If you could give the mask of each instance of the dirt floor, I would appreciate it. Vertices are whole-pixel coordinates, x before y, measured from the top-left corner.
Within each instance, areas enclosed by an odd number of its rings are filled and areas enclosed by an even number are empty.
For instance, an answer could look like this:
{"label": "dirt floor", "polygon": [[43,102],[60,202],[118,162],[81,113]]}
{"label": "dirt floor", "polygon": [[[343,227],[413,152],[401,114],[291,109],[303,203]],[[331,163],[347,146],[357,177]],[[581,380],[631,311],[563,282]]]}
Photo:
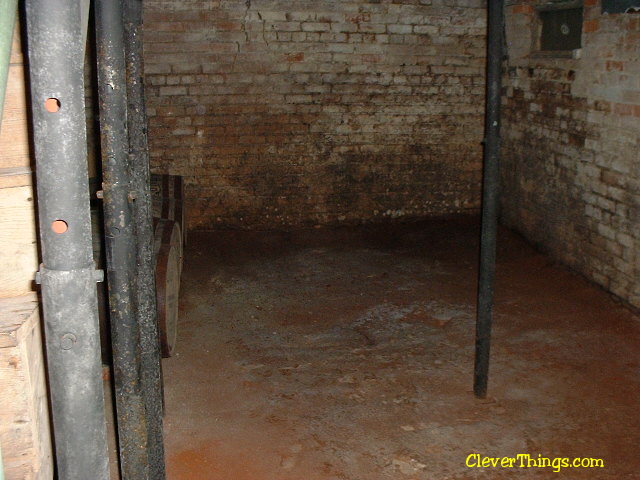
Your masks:
{"label": "dirt floor", "polygon": [[[417,480],[533,478],[640,479],[640,318],[602,291],[533,249],[519,237],[507,231],[500,232],[489,397],[480,401],[472,394],[478,237],[477,219],[450,219],[400,226],[308,230],[291,233],[222,232],[190,234],[183,272],[177,354],[163,362],[166,395],[165,440],[168,480]],[[602,459],[605,467],[584,468],[520,467],[529,463],[529,459],[583,458]],[[488,458],[515,457],[513,467],[479,467],[477,455]]]}

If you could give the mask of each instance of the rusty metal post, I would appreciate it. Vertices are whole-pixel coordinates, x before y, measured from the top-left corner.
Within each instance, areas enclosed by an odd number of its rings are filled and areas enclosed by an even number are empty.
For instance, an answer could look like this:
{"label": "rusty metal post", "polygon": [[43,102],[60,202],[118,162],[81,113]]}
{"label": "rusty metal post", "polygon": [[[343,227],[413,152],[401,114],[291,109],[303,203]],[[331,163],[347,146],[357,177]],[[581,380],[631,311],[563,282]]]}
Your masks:
{"label": "rusty metal post", "polygon": [[135,286],[136,252],[135,222],[133,216],[133,205],[136,199],[132,190],[128,146],[128,135],[126,123],[127,111],[124,46],[123,5],[122,0],[96,2],[95,6],[98,77],[103,176],[103,191],[106,257],[112,341],[112,352],[121,474],[124,480],[141,480],[150,478],[148,469],[146,412],[142,389],[142,377],[139,327],[136,316],[136,290]]}
{"label": "rusty metal post", "polygon": [[494,286],[495,280],[496,248],[499,192],[500,125],[501,79],[501,69],[503,57],[503,39],[504,27],[503,0],[489,0],[488,7],[486,100],[485,115],[485,129],[481,236],[476,332],[476,346],[474,376],[474,392],[477,397],[482,398],[486,397],[488,381]]}
{"label": "rusty metal post", "polygon": [[125,55],[126,61],[126,82],[128,105],[127,115],[132,184],[136,197],[133,212],[137,234],[137,266],[136,275],[137,297],[137,316],[140,333],[142,388],[147,417],[148,460],[150,479],[159,480],[166,478],[165,468],[162,415],[163,411],[163,391],[155,287],[155,269],[153,224],[151,211],[150,174],[147,135],[147,120],[144,99],[144,88],[142,47],[142,28],[143,4],[141,0],[124,0]]}

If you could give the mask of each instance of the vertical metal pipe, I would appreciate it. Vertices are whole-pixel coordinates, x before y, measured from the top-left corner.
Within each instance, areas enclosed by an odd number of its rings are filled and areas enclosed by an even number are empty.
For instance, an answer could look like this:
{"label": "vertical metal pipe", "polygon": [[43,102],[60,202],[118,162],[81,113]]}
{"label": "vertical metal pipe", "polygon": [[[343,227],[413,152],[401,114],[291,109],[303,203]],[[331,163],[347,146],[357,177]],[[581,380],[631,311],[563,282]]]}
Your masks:
{"label": "vertical metal pipe", "polygon": [[133,213],[137,231],[137,264],[136,277],[138,314],[138,323],[140,330],[142,386],[147,416],[147,427],[149,470],[150,478],[157,480],[164,479],[166,475],[165,468],[162,415],[163,405],[163,391],[155,287],[155,266],[153,240],[153,226],[151,208],[150,177],[147,135],[147,120],[144,100],[143,53],[142,37],[143,5],[142,0],[124,0],[124,14],[126,77],[128,107],[127,114],[132,181],[132,186],[136,196]]}
{"label": "vertical metal pipe", "polygon": [[136,293],[135,289],[136,249],[135,229],[133,215],[133,204],[135,197],[132,192],[128,147],[128,135],[126,126],[127,106],[125,79],[123,8],[122,0],[95,2],[99,102],[103,172],[103,186],[105,239],[112,339],[112,352],[121,474],[125,480],[148,479],[146,411],[141,389],[141,360],[139,344],[140,334],[136,317]]}
{"label": "vertical metal pipe", "polygon": [[482,398],[486,397],[488,380],[495,272],[499,185],[500,129],[501,73],[503,54],[503,35],[504,29],[503,0],[488,0],[487,55],[486,103],[482,206],[482,217],[480,247],[479,280],[477,308],[475,365],[474,372],[474,392],[477,397]]}
{"label": "vertical metal pipe", "polygon": [[89,471],[93,479],[108,480],[109,475],[96,292],[95,282],[100,278],[93,265],[87,160],[87,151],[84,96],[84,47],[82,43],[82,23],[76,0],[26,0],[26,10],[38,202],[38,210],[42,263],[37,279],[41,286],[44,327],[58,477],[67,480],[86,479]]}

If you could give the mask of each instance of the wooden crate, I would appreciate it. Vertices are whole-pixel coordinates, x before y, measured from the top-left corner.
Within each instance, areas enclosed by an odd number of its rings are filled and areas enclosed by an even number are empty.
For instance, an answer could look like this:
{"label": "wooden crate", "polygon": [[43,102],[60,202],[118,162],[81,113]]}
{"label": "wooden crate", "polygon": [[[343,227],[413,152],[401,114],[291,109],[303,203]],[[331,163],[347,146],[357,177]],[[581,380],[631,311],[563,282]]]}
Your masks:
{"label": "wooden crate", "polygon": [[27,294],[34,290],[33,279],[38,266],[38,255],[36,239],[35,197],[32,184],[31,159],[29,146],[28,115],[24,61],[21,48],[18,27],[19,22],[16,22],[16,30],[11,54],[6,93],[2,119],[0,126],[0,299]]}
{"label": "wooden crate", "polygon": [[36,238],[36,222],[33,190],[31,185],[13,186],[6,188],[9,179],[18,179],[25,183],[30,179],[30,175],[5,176],[0,170],[0,298],[5,298],[27,294],[34,290],[34,281],[35,273],[38,269],[38,254]]}
{"label": "wooden crate", "polygon": [[18,297],[0,299],[0,439],[6,480],[49,480],[53,478],[52,450],[41,327],[37,298],[34,293]]}

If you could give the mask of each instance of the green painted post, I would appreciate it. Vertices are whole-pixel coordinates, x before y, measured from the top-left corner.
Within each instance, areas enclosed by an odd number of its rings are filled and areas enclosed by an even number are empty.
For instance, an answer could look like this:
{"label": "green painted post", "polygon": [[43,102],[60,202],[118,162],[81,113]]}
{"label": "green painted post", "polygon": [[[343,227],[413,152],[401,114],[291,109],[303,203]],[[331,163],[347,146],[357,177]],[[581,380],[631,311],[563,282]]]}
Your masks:
{"label": "green painted post", "polygon": [[[0,0],[0,12],[4,12],[0,16],[0,123],[1,125],[4,105],[4,101],[8,71],[10,55],[12,44],[15,21],[17,10],[17,0]],[[1,476],[0,480],[3,480]]]}
{"label": "green painted post", "polygon": [[0,448],[0,480],[4,480],[4,473],[2,460],[2,456],[1,447]]}

